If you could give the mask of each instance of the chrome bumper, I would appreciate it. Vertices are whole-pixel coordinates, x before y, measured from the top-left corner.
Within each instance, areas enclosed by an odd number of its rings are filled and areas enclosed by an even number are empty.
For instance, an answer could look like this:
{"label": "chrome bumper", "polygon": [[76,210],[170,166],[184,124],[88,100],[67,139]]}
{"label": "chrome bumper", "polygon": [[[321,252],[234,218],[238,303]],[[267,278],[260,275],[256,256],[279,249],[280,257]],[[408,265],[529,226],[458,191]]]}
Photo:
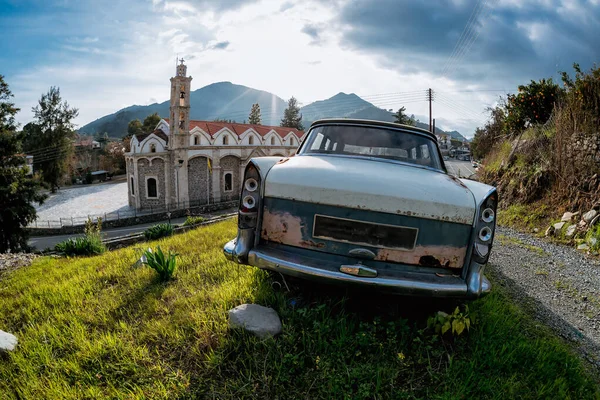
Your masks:
{"label": "chrome bumper", "polygon": [[376,277],[361,277],[339,272],[340,264],[329,262],[319,259],[300,256],[293,253],[266,247],[251,248],[251,244],[254,238],[240,230],[240,235],[235,239],[227,243],[224,247],[224,254],[226,258],[237,263],[249,265],[282,273],[282,274],[334,284],[352,284],[360,286],[371,287],[389,293],[408,295],[437,297],[468,298],[472,299],[481,297],[489,293],[491,289],[491,284],[483,274],[483,266],[472,261],[466,281],[460,277],[449,275],[440,276],[431,273],[401,272],[397,271],[385,273],[381,273]]}

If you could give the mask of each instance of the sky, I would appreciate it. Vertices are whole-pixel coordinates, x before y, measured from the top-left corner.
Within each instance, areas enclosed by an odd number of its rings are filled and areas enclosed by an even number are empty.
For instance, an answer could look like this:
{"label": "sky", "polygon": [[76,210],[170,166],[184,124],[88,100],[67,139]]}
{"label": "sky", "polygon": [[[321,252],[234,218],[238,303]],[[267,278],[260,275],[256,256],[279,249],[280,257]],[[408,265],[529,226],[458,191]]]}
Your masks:
{"label": "sky", "polygon": [[132,104],[144,105],[167,100],[177,57],[185,58],[194,90],[215,82],[227,81],[271,92],[285,99],[295,96],[302,105],[334,96],[337,92],[354,93],[382,108],[395,109],[403,106],[422,121],[428,122],[427,88],[434,92],[433,113],[437,126],[447,130],[457,130],[471,138],[476,127],[485,124],[487,107],[495,105],[501,96],[532,80],[551,77],[560,81],[559,71],[573,72],[572,63],[577,62],[585,69],[591,68],[600,56],[600,0],[194,0],[0,0],[0,71],[13,92],[16,105],[22,109],[16,118],[22,125],[32,120],[31,108],[51,86],[58,86],[64,99],[80,110],[76,122],[80,126]]}

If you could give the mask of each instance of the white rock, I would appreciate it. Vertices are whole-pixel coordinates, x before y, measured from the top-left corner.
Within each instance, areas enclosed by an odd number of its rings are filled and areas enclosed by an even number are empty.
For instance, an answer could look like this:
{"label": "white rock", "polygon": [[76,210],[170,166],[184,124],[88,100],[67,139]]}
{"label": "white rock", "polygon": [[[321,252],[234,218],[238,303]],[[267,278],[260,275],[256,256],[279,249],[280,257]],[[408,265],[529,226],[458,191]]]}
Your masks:
{"label": "white rock", "polygon": [[13,351],[18,342],[17,338],[13,335],[4,331],[0,330],[0,351]]}
{"label": "white rock", "polygon": [[567,230],[565,234],[566,237],[572,237],[575,235],[577,227],[577,225],[570,225],[567,229]]}
{"label": "white rock", "polygon": [[229,324],[230,328],[242,328],[252,333],[262,339],[276,335],[280,333],[282,329],[282,325],[279,316],[273,309],[254,304],[243,304],[229,311]]}
{"label": "white rock", "polygon": [[558,231],[562,230],[562,229],[566,223],[567,222],[560,222],[553,225],[553,226],[556,231]]}
{"label": "white rock", "polygon": [[587,223],[589,223],[598,215],[598,211],[592,209],[583,215],[583,220]]}
{"label": "white rock", "polygon": [[573,218],[579,215],[579,212],[572,213],[570,212],[565,212],[562,217],[561,220],[561,221],[565,222],[569,222],[572,221]]}
{"label": "white rock", "polygon": [[583,243],[584,244],[580,244],[577,248],[577,250],[589,250],[589,246],[587,244]]}

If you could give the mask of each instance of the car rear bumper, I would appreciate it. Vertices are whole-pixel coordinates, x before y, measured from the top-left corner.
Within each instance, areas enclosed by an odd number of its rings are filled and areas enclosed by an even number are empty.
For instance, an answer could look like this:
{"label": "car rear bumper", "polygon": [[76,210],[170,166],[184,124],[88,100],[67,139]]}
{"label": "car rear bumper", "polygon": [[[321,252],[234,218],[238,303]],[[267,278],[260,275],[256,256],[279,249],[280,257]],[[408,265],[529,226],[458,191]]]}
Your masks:
{"label": "car rear bumper", "polygon": [[471,264],[466,280],[457,275],[394,271],[374,277],[355,276],[340,271],[341,264],[326,261],[321,258],[314,258],[303,256],[286,251],[265,246],[261,246],[245,251],[243,236],[239,242],[236,238],[224,245],[224,255],[231,261],[281,273],[286,275],[315,280],[325,283],[340,284],[348,284],[375,288],[383,292],[396,294],[447,298],[468,298],[472,299],[484,296],[491,291],[491,284],[483,274],[483,266],[476,263]]}

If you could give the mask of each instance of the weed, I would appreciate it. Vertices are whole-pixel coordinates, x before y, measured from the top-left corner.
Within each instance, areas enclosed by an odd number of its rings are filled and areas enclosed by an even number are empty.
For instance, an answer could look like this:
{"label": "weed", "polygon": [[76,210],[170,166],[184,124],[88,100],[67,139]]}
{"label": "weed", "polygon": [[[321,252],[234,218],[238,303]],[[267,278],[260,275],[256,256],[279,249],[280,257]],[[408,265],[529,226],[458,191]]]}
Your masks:
{"label": "weed", "polygon": [[549,272],[547,270],[543,269],[537,269],[535,272],[536,275],[548,276],[549,274]]}
{"label": "weed", "polygon": [[161,281],[165,282],[171,279],[177,267],[177,262],[176,258],[179,254],[173,253],[169,250],[168,254],[163,253],[162,249],[158,245],[156,251],[149,249],[145,251],[142,258],[144,263],[157,272]]}
{"label": "weed", "polygon": [[450,332],[454,335],[458,336],[462,334],[465,329],[469,331],[471,324],[471,319],[469,316],[469,310],[467,304],[464,307],[464,312],[461,312],[458,306],[455,309],[453,313],[449,314],[442,311],[439,311],[428,319],[427,326],[435,331],[436,334],[444,335],[448,332]]}
{"label": "weed", "polygon": [[56,245],[54,250],[67,256],[76,256],[81,255],[85,256],[102,254],[106,251],[106,247],[103,242],[101,237],[102,219],[98,218],[96,225],[88,218],[84,227],[85,236],[82,237],[70,238]]}
{"label": "weed", "polygon": [[201,216],[187,216],[187,217],[184,223],[183,222],[183,226],[195,225],[206,221],[206,218],[205,218]]}
{"label": "weed", "polygon": [[144,235],[147,240],[155,240],[173,235],[174,230],[172,225],[169,223],[163,223],[152,226],[144,231]]}

